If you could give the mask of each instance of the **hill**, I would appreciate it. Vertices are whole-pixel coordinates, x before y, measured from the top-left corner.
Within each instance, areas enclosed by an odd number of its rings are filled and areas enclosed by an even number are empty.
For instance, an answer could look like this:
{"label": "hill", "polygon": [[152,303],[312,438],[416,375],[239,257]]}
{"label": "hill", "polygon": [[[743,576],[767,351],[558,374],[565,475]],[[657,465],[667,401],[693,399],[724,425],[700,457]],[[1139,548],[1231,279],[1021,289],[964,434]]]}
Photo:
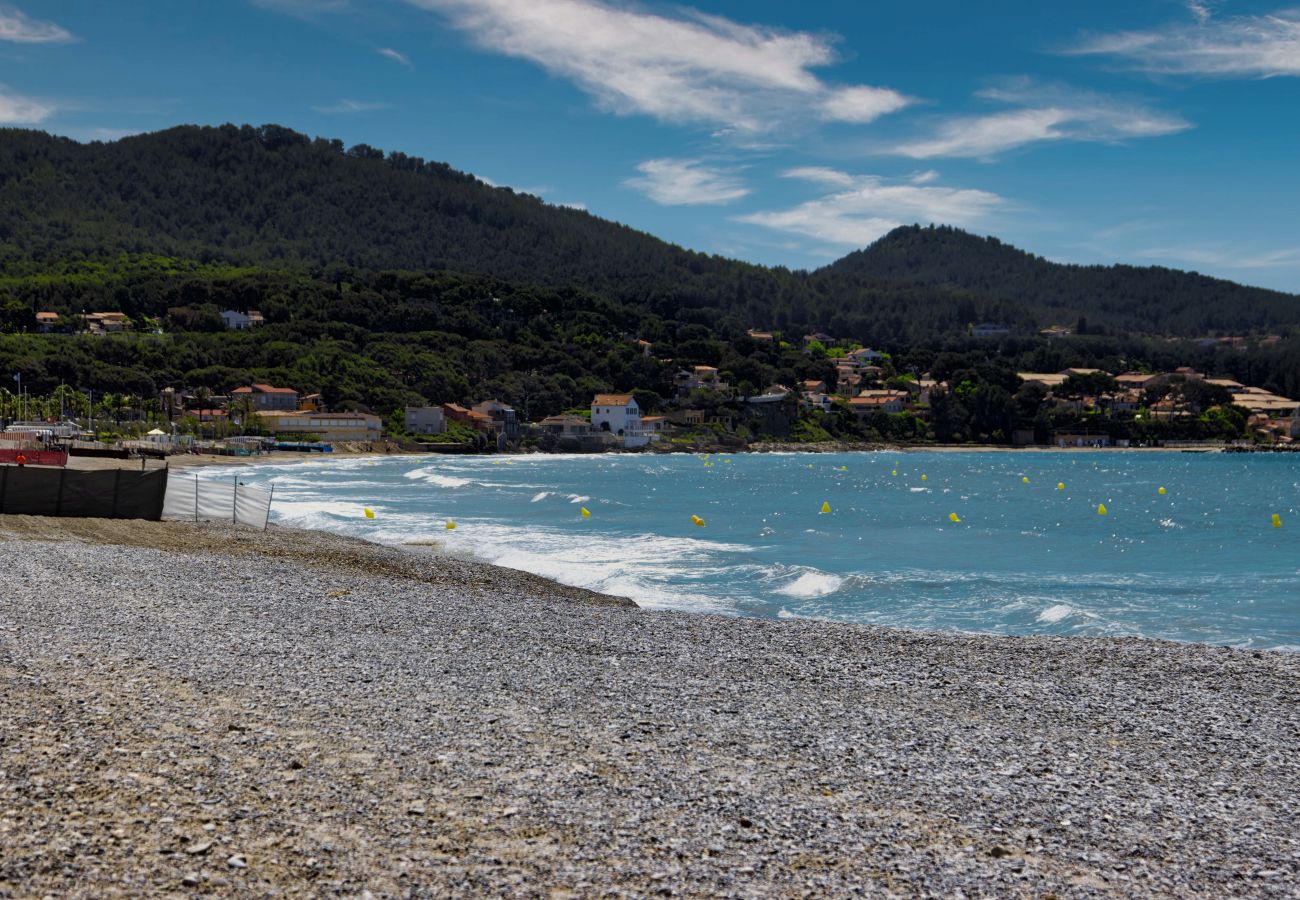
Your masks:
{"label": "hill", "polygon": [[1095,327],[1134,332],[1193,336],[1218,331],[1263,330],[1296,323],[1300,318],[1300,297],[1163,267],[1087,266],[1054,263],[1011,246],[992,237],[982,238],[954,228],[909,226],[895,230],[871,246],[848,255],[821,271],[850,284],[860,281],[906,283],[947,291],[962,291],[1024,305],[1041,322],[1073,325],[1081,318]]}
{"label": "hill", "polygon": [[1024,334],[1044,324],[1085,319],[1093,330],[1193,336],[1212,330],[1274,329],[1300,321],[1300,298],[1167,269],[1063,266],[950,228],[903,228],[817,272],[789,272],[690,251],[625,226],[486,183],[439,162],[302,135],[282,126],[184,126],[109,143],[82,144],[30,130],[0,129],[0,262],[7,272],[44,272],[78,261],[147,254],[206,264],[306,271],[335,282],[349,279],[348,271],[445,270],[563,289],[580,289],[666,319],[706,325],[725,338],[755,326],[795,331],[822,330],[868,342],[900,346],[960,332],[977,319],[1005,321]]}

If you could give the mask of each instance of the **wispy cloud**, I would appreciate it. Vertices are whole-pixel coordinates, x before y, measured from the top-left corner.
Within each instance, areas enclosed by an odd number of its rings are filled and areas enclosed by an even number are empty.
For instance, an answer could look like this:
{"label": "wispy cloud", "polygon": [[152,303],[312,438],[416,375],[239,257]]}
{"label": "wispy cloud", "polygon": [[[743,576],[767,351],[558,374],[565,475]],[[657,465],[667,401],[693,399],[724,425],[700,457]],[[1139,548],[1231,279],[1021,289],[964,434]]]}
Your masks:
{"label": "wispy cloud", "polygon": [[1214,18],[1209,4],[1193,3],[1190,8],[1197,21],[1193,23],[1180,23],[1157,29],[1121,32],[1094,37],[1066,52],[1075,55],[1097,55],[1118,57],[1127,61],[1135,68],[1152,73],[1230,77],[1300,76],[1300,8],[1281,9],[1270,14]]}
{"label": "wispy cloud", "polygon": [[1155,246],[1136,251],[1134,256],[1144,259],[1228,269],[1262,269],[1300,265],[1300,247],[1284,248],[1276,250],[1264,251],[1218,246],[1205,247],[1165,246]]}
{"label": "wispy cloud", "polygon": [[13,92],[0,84],[0,125],[33,125],[42,123],[54,113],[54,108],[45,103]]}
{"label": "wispy cloud", "polygon": [[319,14],[340,11],[348,6],[348,0],[250,0],[253,5],[267,9],[285,13],[303,18],[311,18]]}
{"label": "wispy cloud", "polygon": [[806,119],[862,124],[909,105],[910,99],[891,89],[861,85],[838,86],[823,81],[811,70],[835,63],[833,37],[747,25],[685,8],[666,15],[601,0],[406,0],[414,6],[443,13],[487,50],[535,62],[551,74],[568,79],[593,96],[602,108],[618,114],[644,114],[672,123],[702,124],[753,134]]}
{"label": "wispy cloud", "polygon": [[64,28],[52,22],[32,19],[15,7],[0,4],[0,40],[18,43],[40,44],[51,43],[68,43],[75,40],[74,36]]}
{"label": "wispy cloud", "polygon": [[764,211],[735,217],[736,221],[812,238],[823,243],[857,247],[866,246],[899,225],[915,223],[941,223],[969,227],[977,225],[992,213],[1006,206],[1004,199],[990,192],[918,183],[917,179],[893,180],[871,175],[856,175],[823,168],[797,168],[782,173],[787,177],[805,180],[817,184],[844,188],[786,210]]}
{"label": "wispy cloud", "polygon": [[411,63],[408,57],[399,51],[392,48],[378,48],[376,52],[382,56],[409,68]]}
{"label": "wispy cloud", "polygon": [[1213,14],[1213,4],[1207,0],[1186,0],[1186,6],[1190,14],[1199,22],[1203,23],[1209,20]]}
{"label": "wispy cloud", "polygon": [[750,192],[734,170],[719,168],[694,159],[660,158],[645,161],[636,166],[641,175],[625,180],[625,185],[639,190],[660,205],[721,205],[746,197]]}
{"label": "wispy cloud", "polygon": [[1191,127],[1190,123],[1178,116],[1156,110],[1139,101],[1020,79],[979,92],[978,97],[1019,107],[985,115],[950,118],[940,123],[931,136],[899,144],[890,149],[892,153],[919,159],[942,157],[969,157],[987,159],[1017,148],[1037,143],[1065,141],[1111,142],[1173,134]]}
{"label": "wispy cloud", "polygon": [[360,101],[344,98],[334,104],[312,107],[316,112],[324,114],[354,114],[381,110],[390,108],[391,104],[383,102]]}

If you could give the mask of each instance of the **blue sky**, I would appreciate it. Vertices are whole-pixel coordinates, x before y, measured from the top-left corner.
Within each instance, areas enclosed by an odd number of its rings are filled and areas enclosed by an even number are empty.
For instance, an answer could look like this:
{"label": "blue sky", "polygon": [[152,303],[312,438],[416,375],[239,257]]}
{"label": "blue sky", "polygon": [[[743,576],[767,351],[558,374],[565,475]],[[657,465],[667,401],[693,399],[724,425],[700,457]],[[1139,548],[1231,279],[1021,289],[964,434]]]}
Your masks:
{"label": "blue sky", "polygon": [[868,243],[898,223],[939,221],[992,235],[1060,262],[1164,264],[1300,293],[1300,6],[1227,0],[975,4],[938,0],[911,4],[705,0],[684,4],[606,0],[88,0],[0,0],[0,124],[40,128],[82,140],[106,140],[183,123],[270,123],[435,159],[554,203],[576,205],[691,248],[763,263],[813,269]]}

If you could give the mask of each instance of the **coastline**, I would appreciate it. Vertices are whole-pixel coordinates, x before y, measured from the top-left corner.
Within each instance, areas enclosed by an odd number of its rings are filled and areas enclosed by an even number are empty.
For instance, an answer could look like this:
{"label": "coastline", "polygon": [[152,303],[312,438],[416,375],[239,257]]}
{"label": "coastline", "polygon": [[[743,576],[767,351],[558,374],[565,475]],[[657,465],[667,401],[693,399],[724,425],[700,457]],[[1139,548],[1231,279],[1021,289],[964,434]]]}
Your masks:
{"label": "coastline", "polygon": [[[915,632],[802,620],[779,621],[648,611],[511,570],[319,533],[157,523],[1,518],[0,663],[9,784],[0,890],[39,892],[293,891],[516,893],[538,883],[581,896],[616,884],[632,894],[879,893],[1285,895],[1300,877],[1300,762],[1293,752],[1300,657],[1130,638],[1018,638]],[[60,847],[60,867],[41,861]]]}

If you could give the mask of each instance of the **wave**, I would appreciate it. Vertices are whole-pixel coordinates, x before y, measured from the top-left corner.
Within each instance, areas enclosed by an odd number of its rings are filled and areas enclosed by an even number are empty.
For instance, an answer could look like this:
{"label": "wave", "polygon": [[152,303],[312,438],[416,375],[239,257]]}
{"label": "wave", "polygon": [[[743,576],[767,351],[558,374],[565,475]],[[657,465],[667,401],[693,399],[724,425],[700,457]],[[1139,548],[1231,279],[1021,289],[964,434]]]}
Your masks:
{"label": "wave", "polygon": [[775,593],[795,598],[808,599],[825,596],[838,590],[844,585],[846,578],[815,569],[805,569],[792,581],[775,589]]}
{"label": "wave", "polygon": [[541,491],[533,496],[530,502],[536,503],[541,501],[552,495],[553,492],[549,491]]}
{"label": "wave", "polygon": [[1056,623],[1072,615],[1075,611],[1072,607],[1066,604],[1056,604],[1040,612],[1037,617],[1037,621],[1045,623]]}
{"label": "wave", "polygon": [[404,477],[414,480],[420,480],[426,483],[447,488],[463,487],[473,483],[471,479],[452,476],[442,474],[431,467],[427,467],[413,470],[405,473]]}

